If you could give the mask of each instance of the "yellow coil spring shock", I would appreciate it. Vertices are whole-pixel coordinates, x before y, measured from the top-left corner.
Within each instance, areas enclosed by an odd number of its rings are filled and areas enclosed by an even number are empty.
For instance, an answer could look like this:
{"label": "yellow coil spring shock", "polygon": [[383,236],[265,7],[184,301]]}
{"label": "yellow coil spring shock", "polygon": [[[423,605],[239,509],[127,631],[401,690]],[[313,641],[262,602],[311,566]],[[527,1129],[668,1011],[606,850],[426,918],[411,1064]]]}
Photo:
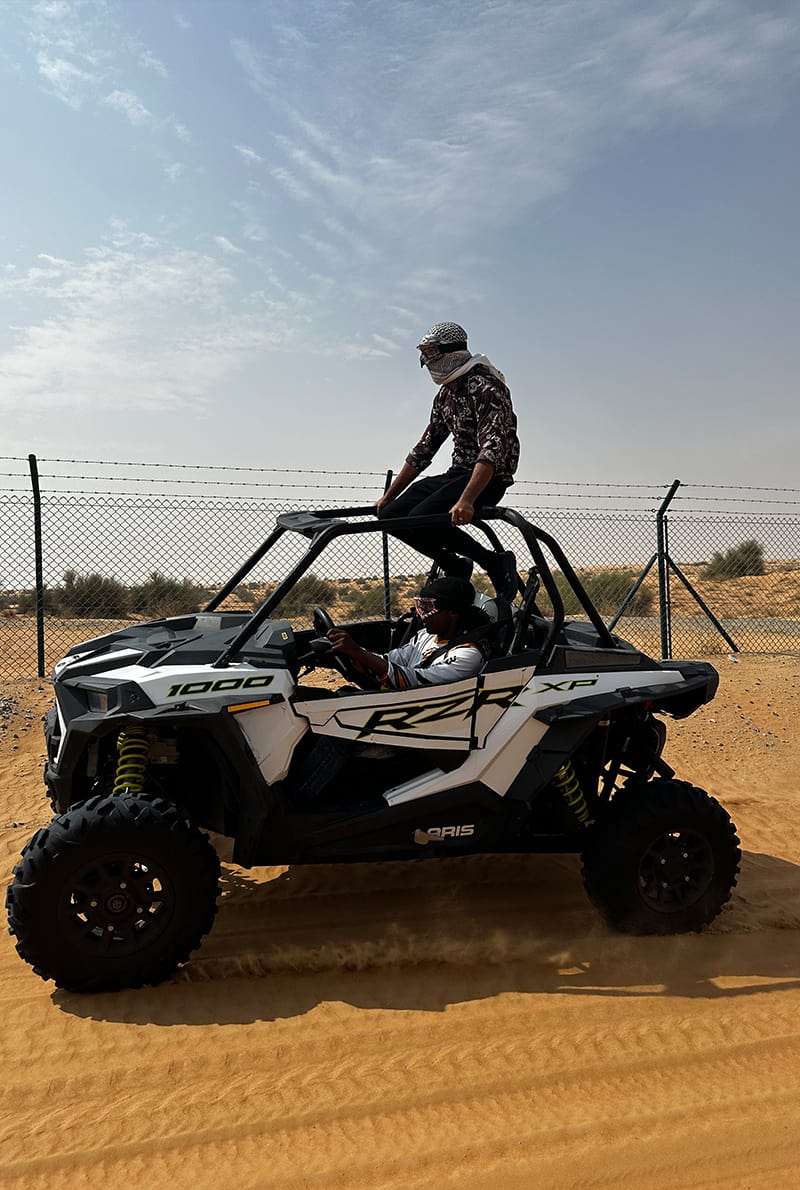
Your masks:
{"label": "yellow coil spring shock", "polygon": [[120,732],[117,741],[118,760],[116,768],[113,790],[114,795],[125,793],[140,794],[144,789],[149,745],[145,730],[139,727],[129,727],[125,730]]}
{"label": "yellow coil spring shock", "polygon": [[553,783],[560,792],[566,803],[573,812],[580,823],[586,822],[588,815],[588,807],[577,776],[571,761],[567,761],[565,765],[553,776]]}

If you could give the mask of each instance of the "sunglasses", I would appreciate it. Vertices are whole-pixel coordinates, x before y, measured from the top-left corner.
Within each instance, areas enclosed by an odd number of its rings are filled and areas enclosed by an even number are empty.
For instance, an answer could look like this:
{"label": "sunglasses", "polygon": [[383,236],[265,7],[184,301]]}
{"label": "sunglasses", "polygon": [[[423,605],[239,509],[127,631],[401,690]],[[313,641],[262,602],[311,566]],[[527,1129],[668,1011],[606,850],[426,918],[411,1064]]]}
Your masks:
{"label": "sunglasses", "polygon": [[428,363],[440,357],[443,353],[441,346],[437,343],[425,344],[419,348],[420,354],[420,367],[424,367]]}
{"label": "sunglasses", "polygon": [[438,606],[435,598],[417,596],[415,599],[415,607],[418,614],[425,616],[435,614],[440,610]]}

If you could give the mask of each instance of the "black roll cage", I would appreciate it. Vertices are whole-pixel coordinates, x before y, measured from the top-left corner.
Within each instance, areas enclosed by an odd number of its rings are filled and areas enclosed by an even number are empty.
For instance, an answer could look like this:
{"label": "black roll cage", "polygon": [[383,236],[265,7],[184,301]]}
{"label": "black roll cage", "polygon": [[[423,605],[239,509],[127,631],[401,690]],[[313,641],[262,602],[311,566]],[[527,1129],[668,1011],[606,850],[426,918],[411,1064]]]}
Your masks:
{"label": "black roll cage", "polygon": [[[374,505],[360,507],[287,512],[277,515],[275,528],[202,610],[206,612],[214,611],[227,598],[286,532],[295,531],[311,539],[305,553],[247,621],[213,663],[213,667],[224,668],[239,653],[332,540],[340,536],[381,532],[402,541],[409,530],[450,527],[449,514],[376,519]],[[476,513],[471,526],[482,531],[495,551],[500,553],[502,546],[489,521],[502,521],[518,529],[530,551],[534,570],[552,603],[553,615],[540,650],[543,664],[550,663],[565,617],[563,600],[542,548],[547,547],[598,635],[602,647],[615,649],[619,644],[605,624],[559,545],[550,534],[529,522],[516,510],[503,507],[484,507]],[[521,650],[532,615],[541,616],[536,604],[537,582],[528,582],[524,593],[510,650],[512,654]],[[370,520],[355,521],[350,518],[366,517]]]}

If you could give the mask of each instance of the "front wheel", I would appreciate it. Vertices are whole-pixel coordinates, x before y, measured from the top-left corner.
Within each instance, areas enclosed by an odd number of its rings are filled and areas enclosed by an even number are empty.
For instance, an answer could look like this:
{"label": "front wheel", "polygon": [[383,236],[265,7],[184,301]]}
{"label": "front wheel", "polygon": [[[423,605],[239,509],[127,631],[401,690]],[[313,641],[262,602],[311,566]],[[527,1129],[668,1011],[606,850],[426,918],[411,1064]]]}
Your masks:
{"label": "front wheel", "polygon": [[705,791],[678,780],[657,779],[650,782],[629,784],[614,796],[607,814],[593,829],[583,854],[583,878],[588,896],[611,926],[622,931],[635,934],[669,934],[697,931],[714,919],[728,900],[736,883],[741,854],[734,824],[722,806]]}
{"label": "front wheel", "polygon": [[16,949],[40,977],[70,991],[95,992],[160,983],[196,948],[213,923],[219,886],[219,860],[206,835],[193,826],[179,808],[167,800],[127,795],[95,798],[73,806],[35,834],[22,853],[6,897],[10,931],[17,938]]}

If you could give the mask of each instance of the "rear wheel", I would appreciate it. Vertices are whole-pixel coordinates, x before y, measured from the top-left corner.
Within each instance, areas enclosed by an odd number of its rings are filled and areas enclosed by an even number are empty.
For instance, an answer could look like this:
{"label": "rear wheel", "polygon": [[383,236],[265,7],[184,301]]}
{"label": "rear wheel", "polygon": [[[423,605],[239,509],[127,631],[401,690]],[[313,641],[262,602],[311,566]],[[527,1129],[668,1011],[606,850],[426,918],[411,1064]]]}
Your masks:
{"label": "rear wheel", "polygon": [[730,897],[738,873],[741,854],[735,828],[725,809],[706,792],[683,781],[658,779],[651,782],[630,784],[616,794],[606,815],[592,831],[583,855],[583,879],[589,898],[613,928],[636,934],[667,934],[697,931],[713,920]]}
{"label": "rear wheel", "polygon": [[218,892],[219,860],[209,841],[174,804],[165,800],[126,795],[113,797],[96,797],[72,807],[34,835],[23,852],[7,894],[10,932],[17,937],[16,949],[42,979],[53,979],[58,986],[72,991],[103,991],[160,983],[196,948],[213,923]]}

